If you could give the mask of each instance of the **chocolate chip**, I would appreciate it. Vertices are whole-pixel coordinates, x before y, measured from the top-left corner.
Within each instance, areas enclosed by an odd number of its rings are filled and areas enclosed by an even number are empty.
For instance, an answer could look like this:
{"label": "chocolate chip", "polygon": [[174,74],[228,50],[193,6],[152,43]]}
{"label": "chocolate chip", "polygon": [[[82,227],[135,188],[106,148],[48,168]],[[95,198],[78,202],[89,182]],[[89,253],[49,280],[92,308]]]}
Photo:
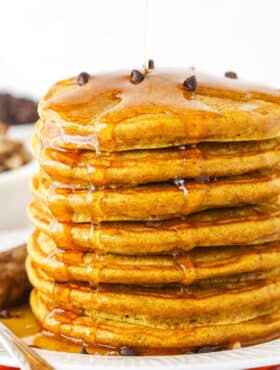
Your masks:
{"label": "chocolate chip", "polygon": [[150,70],[155,68],[154,60],[150,59],[149,61],[148,59],[148,69],[150,69]]}
{"label": "chocolate chip", "polygon": [[196,353],[206,353],[218,351],[222,349],[222,346],[201,346],[203,347],[199,347],[195,352]]}
{"label": "chocolate chip", "polygon": [[197,176],[199,177],[195,177],[194,180],[196,183],[203,183],[210,182],[210,178],[207,176]]}
{"label": "chocolate chip", "polygon": [[8,319],[12,317],[11,313],[7,310],[1,310],[0,313],[0,318],[3,319]]}
{"label": "chocolate chip", "polygon": [[237,79],[238,77],[236,73],[232,71],[228,71],[224,73],[225,77],[233,79]]}
{"label": "chocolate chip", "polygon": [[131,74],[130,75],[130,82],[135,83],[133,84],[137,84],[141,82],[145,79],[145,75],[141,72],[138,70],[132,70]]}
{"label": "chocolate chip", "polygon": [[131,347],[127,346],[123,346],[121,347],[120,348],[120,355],[123,356],[134,356],[136,355],[134,351]]}
{"label": "chocolate chip", "polygon": [[85,346],[82,346],[80,353],[81,354],[89,354],[89,353],[86,348]]}
{"label": "chocolate chip", "polygon": [[85,84],[89,81],[90,75],[86,72],[81,72],[77,77],[76,82],[77,80],[77,82],[80,86]]}
{"label": "chocolate chip", "polygon": [[196,90],[197,86],[197,80],[195,76],[193,75],[189,77],[183,82],[183,85],[188,91],[193,92]]}

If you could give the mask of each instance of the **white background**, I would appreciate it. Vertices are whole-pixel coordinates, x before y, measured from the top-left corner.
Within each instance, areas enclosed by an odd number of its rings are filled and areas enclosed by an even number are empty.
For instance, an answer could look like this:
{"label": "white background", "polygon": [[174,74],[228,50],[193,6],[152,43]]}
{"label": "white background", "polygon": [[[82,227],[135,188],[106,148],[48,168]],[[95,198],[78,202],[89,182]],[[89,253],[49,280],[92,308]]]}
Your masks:
{"label": "white background", "polygon": [[[141,67],[144,62],[144,48],[145,0],[0,0],[0,90],[8,89],[13,92],[39,97],[55,81],[78,73],[83,70],[94,73],[98,70]],[[193,65],[203,70],[218,74],[230,69],[236,71],[241,78],[265,82],[280,88],[280,0],[150,0],[149,32],[150,56],[154,58],[157,66],[188,66]]]}

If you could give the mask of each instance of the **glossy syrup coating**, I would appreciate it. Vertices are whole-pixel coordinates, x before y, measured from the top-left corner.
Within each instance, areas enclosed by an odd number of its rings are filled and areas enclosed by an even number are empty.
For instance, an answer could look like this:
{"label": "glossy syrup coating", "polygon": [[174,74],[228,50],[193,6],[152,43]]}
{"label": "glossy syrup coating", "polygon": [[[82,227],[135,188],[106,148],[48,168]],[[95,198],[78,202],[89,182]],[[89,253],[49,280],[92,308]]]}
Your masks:
{"label": "glossy syrup coating", "polygon": [[134,186],[140,184],[167,181],[174,179],[193,178],[204,176],[215,177],[243,174],[257,170],[275,168],[280,162],[280,143],[279,139],[238,143],[206,143],[186,145],[170,148],[105,153],[97,155],[94,151],[86,150],[69,150],[51,147],[42,148],[36,136],[34,136],[33,145],[33,152],[36,159],[40,161],[41,166],[53,180],[65,185],[84,188],[93,185],[99,187],[109,187]]}
{"label": "glossy syrup coating", "polygon": [[169,183],[162,183],[131,187],[112,189],[100,189],[93,187],[89,187],[82,189],[64,186],[53,182],[43,172],[33,178],[32,189],[34,199],[45,204],[57,220],[63,222],[86,223],[90,222],[97,224],[101,222],[120,221],[152,221],[169,219],[186,216],[192,213],[212,208],[226,207],[237,207],[246,204],[253,204],[260,203],[277,196],[280,191],[280,170],[274,171],[261,171],[244,175],[229,177],[223,177],[213,180],[208,178],[186,179],[176,179]]}
{"label": "glossy syrup coating", "polygon": [[[136,84],[130,81],[129,72],[110,73],[93,75],[89,78],[88,82],[81,86],[77,83],[76,78],[61,81],[54,85],[41,101],[39,109],[40,119],[37,129],[37,134],[43,145],[67,148],[85,148],[98,151],[119,151],[123,150],[164,147],[204,141],[231,141],[256,140],[279,137],[280,107],[280,95],[279,91],[249,84],[244,84],[237,80],[223,77],[219,79],[195,72],[191,69],[169,70],[155,69],[146,74],[144,80]],[[184,87],[183,82],[195,74],[197,85],[195,91],[190,91]]]}
{"label": "glossy syrup coating", "polygon": [[89,251],[95,251],[100,254],[113,253],[124,255],[145,255],[168,254],[190,250],[196,247],[206,247],[236,245],[258,244],[280,240],[280,208],[276,200],[266,204],[239,208],[210,210],[194,214],[184,218],[174,219],[157,222],[118,222],[102,223],[98,225],[87,223],[83,224],[59,222],[55,219],[47,208],[40,202],[33,200],[28,209],[30,219],[37,229],[47,234],[54,240],[58,247],[67,250],[71,249]]}
{"label": "glossy syrup coating", "polygon": [[213,78],[190,69],[169,70],[150,68],[145,71],[138,70],[91,75],[84,72],[77,77],[59,82],[52,87],[39,104],[40,120],[37,124],[32,148],[41,166],[40,173],[33,178],[33,199],[29,207],[29,216],[37,229],[28,246],[27,271],[34,288],[31,298],[32,309],[43,328],[57,336],[72,337],[89,349],[110,346],[113,352],[128,355],[139,353],[142,347],[161,354],[184,353],[200,346],[201,353],[213,345],[226,346],[236,342],[246,343],[279,335],[280,325],[280,271],[279,267],[280,207],[277,197],[280,191],[279,162],[280,112],[280,91],[242,83],[232,73],[226,78]]}
{"label": "glossy syrup coating", "polygon": [[191,251],[184,253],[175,252],[168,255],[144,255],[136,256],[132,255],[102,254],[91,251],[73,250],[65,250],[59,249],[51,238],[42,232],[35,231],[29,241],[28,246],[29,255],[37,268],[43,271],[51,278],[58,282],[78,281],[88,283],[93,287],[97,287],[99,283],[138,285],[142,284],[149,285],[178,283],[188,285],[203,279],[226,277],[229,273],[232,277],[245,272],[259,272],[280,267],[280,241],[257,245],[196,248]]}

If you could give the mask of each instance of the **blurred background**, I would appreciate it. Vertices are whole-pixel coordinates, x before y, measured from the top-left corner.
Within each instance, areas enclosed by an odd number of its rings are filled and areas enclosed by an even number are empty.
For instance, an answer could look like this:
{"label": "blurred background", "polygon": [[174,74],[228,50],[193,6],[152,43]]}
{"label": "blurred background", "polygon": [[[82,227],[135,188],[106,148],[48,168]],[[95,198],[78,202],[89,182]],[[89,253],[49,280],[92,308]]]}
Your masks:
{"label": "blurred background", "polygon": [[[54,81],[79,73],[82,69],[91,72],[109,69],[131,68],[140,67],[144,62],[144,50],[145,0],[51,0],[47,1],[37,0],[2,0],[0,4],[1,21],[0,26],[1,43],[0,50],[0,90],[28,96],[38,99]],[[241,78],[268,83],[273,86],[280,87],[280,63],[279,38],[280,26],[279,22],[280,0],[150,0],[149,25],[149,56],[155,60],[156,66],[188,66],[193,65],[200,69],[221,75],[226,70],[235,70]]]}

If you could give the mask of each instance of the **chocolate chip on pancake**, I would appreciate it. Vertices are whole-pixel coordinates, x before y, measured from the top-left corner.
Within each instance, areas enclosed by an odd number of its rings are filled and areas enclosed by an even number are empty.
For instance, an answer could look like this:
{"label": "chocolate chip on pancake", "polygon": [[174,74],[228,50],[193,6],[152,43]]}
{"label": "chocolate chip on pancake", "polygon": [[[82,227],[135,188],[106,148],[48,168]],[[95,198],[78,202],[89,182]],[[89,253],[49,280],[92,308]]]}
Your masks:
{"label": "chocolate chip on pancake", "polygon": [[224,73],[225,77],[233,79],[238,79],[238,74],[237,76],[236,72],[232,71],[228,71]]}
{"label": "chocolate chip on pancake", "polygon": [[188,91],[193,92],[196,90],[197,86],[197,80],[195,76],[193,75],[189,77],[183,82],[183,85]]}
{"label": "chocolate chip on pancake", "polygon": [[86,72],[81,72],[77,77],[77,83],[81,86],[85,84],[89,81],[90,77],[90,75]]}
{"label": "chocolate chip on pancake", "polygon": [[130,82],[135,83],[133,84],[137,84],[141,82],[145,79],[145,76],[141,71],[137,70],[133,69],[130,75]]}
{"label": "chocolate chip on pancake", "polygon": [[148,61],[148,69],[150,70],[155,68],[154,60],[150,59]]}
{"label": "chocolate chip on pancake", "polygon": [[205,183],[210,182],[210,180],[209,176],[197,176],[199,177],[195,177],[194,180],[196,183]]}

